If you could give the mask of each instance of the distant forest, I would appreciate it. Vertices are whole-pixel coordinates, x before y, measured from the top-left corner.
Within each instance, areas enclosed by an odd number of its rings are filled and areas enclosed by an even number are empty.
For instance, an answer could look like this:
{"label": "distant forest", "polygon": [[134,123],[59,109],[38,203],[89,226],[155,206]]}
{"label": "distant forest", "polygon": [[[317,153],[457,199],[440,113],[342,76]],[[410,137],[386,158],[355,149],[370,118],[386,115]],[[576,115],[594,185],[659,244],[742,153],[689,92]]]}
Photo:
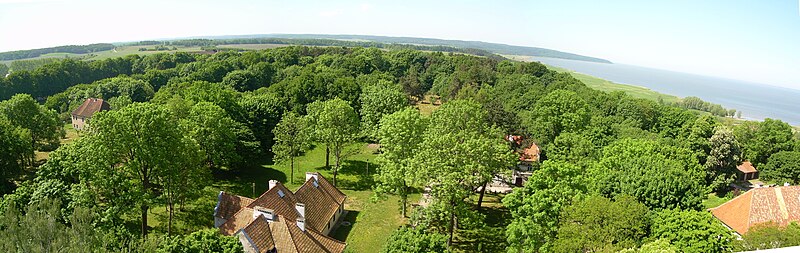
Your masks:
{"label": "distant forest", "polygon": [[14,60],[32,58],[38,57],[45,54],[54,53],[64,53],[83,54],[102,51],[110,50],[114,49],[114,45],[106,43],[95,43],[97,44],[81,45],[71,45],[37,49],[13,51],[0,53],[0,60]]}

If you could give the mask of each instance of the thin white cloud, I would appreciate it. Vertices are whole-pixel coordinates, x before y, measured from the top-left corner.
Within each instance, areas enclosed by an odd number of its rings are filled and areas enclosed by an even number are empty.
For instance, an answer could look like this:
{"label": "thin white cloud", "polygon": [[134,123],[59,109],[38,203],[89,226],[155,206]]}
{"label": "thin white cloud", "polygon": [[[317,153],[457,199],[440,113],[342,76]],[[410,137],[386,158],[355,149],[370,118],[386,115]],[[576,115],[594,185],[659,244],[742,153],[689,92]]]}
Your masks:
{"label": "thin white cloud", "polygon": [[340,16],[342,13],[343,12],[339,9],[334,9],[330,10],[327,10],[319,12],[319,16],[328,18],[333,17]]}

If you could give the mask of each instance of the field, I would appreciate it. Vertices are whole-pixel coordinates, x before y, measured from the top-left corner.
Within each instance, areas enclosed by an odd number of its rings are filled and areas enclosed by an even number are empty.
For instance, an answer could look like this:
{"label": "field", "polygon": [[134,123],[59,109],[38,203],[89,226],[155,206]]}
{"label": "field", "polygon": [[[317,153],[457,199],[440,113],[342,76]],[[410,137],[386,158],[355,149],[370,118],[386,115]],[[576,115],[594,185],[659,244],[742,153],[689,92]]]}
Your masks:
{"label": "field", "polygon": [[229,48],[236,49],[255,50],[259,50],[275,48],[282,47],[290,46],[292,45],[282,44],[231,44],[229,45],[220,45],[216,47],[221,48]]}

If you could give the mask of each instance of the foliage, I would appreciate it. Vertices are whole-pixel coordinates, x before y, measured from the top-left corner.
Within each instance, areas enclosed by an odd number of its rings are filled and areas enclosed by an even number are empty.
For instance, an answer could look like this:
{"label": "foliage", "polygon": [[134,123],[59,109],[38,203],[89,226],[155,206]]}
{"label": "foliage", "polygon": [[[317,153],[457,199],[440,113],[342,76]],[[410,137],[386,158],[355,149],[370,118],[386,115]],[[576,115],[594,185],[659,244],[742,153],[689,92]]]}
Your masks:
{"label": "foliage", "polygon": [[631,248],[620,251],[617,253],[675,253],[679,251],[672,245],[671,246],[668,240],[660,239],[655,241],[643,244],[640,248],[636,249],[637,248]]}
{"label": "foliage", "polygon": [[[7,206],[0,222],[0,249],[4,252],[54,252],[58,251],[71,252],[97,252],[102,250],[106,245],[92,225],[96,217],[90,210],[79,208],[75,213],[68,217],[62,217],[58,201],[46,200],[27,206],[24,214],[20,213],[15,206]],[[63,218],[67,218],[68,225],[63,223]]]}
{"label": "foliage", "polygon": [[361,117],[363,135],[374,140],[378,139],[378,135],[379,123],[384,115],[388,115],[407,107],[408,103],[405,94],[391,83],[382,81],[376,84],[373,84],[362,87],[362,93],[360,97],[361,107],[360,113]]}
{"label": "foliage", "polygon": [[396,230],[387,241],[388,243],[386,244],[381,252],[388,253],[397,253],[402,252],[419,253],[448,252],[447,245],[447,236],[441,234],[429,232],[421,227],[414,228],[412,227],[404,226]]}
{"label": "foliage", "polygon": [[428,120],[422,117],[419,111],[407,106],[406,109],[384,116],[380,121],[380,127],[378,131],[378,135],[383,153],[378,157],[377,161],[380,165],[378,172],[375,176],[376,185],[375,190],[376,195],[381,196],[384,194],[394,194],[400,196],[401,202],[401,213],[405,218],[406,214],[406,208],[409,191],[409,187],[416,186],[414,183],[417,176],[413,169],[411,164],[422,140],[422,135],[428,124]]}
{"label": "foliage", "polygon": [[205,154],[205,160],[208,165],[212,167],[217,166],[226,166],[238,162],[240,158],[236,152],[235,147],[237,140],[235,133],[236,122],[229,118],[223,109],[216,105],[209,102],[201,102],[196,104],[189,110],[188,115],[182,123],[185,135],[193,139]]}
{"label": "foliage", "polygon": [[679,208],[684,209],[699,210],[706,193],[703,181],[702,171],[697,161],[688,150],[674,147],[653,141],[622,139],[604,148],[603,157],[592,170],[593,186],[599,193],[611,197],[621,194],[631,195],[651,209],[670,209]]}
{"label": "foliage", "polygon": [[707,182],[713,191],[720,192],[727,188],[730,183],[732,183],[736,176],[735,171],[737,166],[741,161],[741,157],[742,153],[741,148],[732,131],[723,126],[717,126],[712,137],[709,140],[711,148],[705,164],[707,171]]}
{"label": "foliage", "polygon": [[694,211],[664,210],[659,212],[655,213],[652,223],[651,230],[651,237],[658,239],[664,239],[683,252],[730,252],[734,239],[730,231],[707,211]]}
{"label": "foliage", "polygon": [[646,236],[648,227],[648,208],[630,196],[620,195],[614,201],[600,196],[590,196],[583,200],[577,202],[563,210],[560,217],[562,225],[558,229],[558,238],[555,242],[554,250],[558,252],[615,252],[619,250],[638,246],[640,240]]}
{"label": "foliage", "polygon": [[794,151],[782,151],[771,155],[766,165],[761,167],[760,171],[763,179],[779,183],[787,182],[794,185],[800,184],[800,152]]}
{"label": "foliage", "polygon": [[537,140],[543,144],[549,143],[562,132],[579,131],[589,122],[589,112],[586,103],[575,92],[564,90],[559,90],[550,93],[537,102],[534,108],[527,113],[528,117],[523,118],[523,126],[532,132],[532,136]]}
{"label": "foliage", "polygon": [[795,246],[800,246],[800,226],[795,221],[784,227],[772,222],[768,222],[766,223],[758,224],[751,227],[746,234],[741,237],[744,240],[738,241],[737,251],[750,251]]}
{"label": "foliage", "polygon": [[18,94],[8,100],[0,102],[0,115],[2,115],[11,122],[11,124],[27,130],[34,149],[40,149],[45,146],[57,146],[61,137],[64,133],[63,126],[60,122],[55,112],[40,105],[29,95],[25,94]]}
{"label": "foliage", "polygon": [[353,141],[358,131],[358,117],[354,110],[346,101],[337,98],[332,100],[314,102],[308,105],[308,114],[307,119],[310,125],[312,125],[314,130],[314,138],[318,141],[327,145],[331,150],[335,157],[335,166],[333,169],[333,182],[336,186],[336,179],[343,155],[345,145]]}
{"label": "foliage", "polygon": [[208,252],[233,253],[244,252],[243,248],[237,237],[221,235],[217,229],[203,229],[184,236],[176,236],[168,239],[158,247],[157,252],[169,253],[199,253]]}
{"label": "foliage", "polygon": [[283,115],[281,120],[273,130],[273,133],[275,137],[275,143],[272,148],[274,155],[273,160],[276,162],[281,162],[289,160],[291,165],[291,169],[290,182],[294,183],[295,157],[299,156],[303,152],[310,148],[310,133],[311,128],[307,123],[308,120],[292,112],[288,112]]}
{"label": "foliage", "polygon": [[734,132],[738,140],[743,146],[743,155],[757,168],[759,168],[767,163],[768,158],[773,154],[783,151],[789,151],[793,149],[793,136],[792,127],[786,123],[781,121],[768,118],[759,123],[747,123],[736,126]]}
{"label": "foliage", "polygon": [[18,176],[33,157],[34,155],[28,130],[17,127],[11,124],[4,116],[0,116],[0,169],[0,180],[2,180],[0,187],[0,193],[6,193],[10,189],[6,189],[7,181]]}
{"label": "foliage", "polygon": [[503,205],[509,209],[513,218],[506,230],[506,234],[509,245],[509,252],[537,252],[546,251],[553,247],[559,225],[559,215],[563,209],[570,205],[575,198],[583,195],[586,191],[585,182],[581,168],[566,162],[548,160],[543,163],[541,168],[531,175],[523,188],[517,188],[503,199]]}

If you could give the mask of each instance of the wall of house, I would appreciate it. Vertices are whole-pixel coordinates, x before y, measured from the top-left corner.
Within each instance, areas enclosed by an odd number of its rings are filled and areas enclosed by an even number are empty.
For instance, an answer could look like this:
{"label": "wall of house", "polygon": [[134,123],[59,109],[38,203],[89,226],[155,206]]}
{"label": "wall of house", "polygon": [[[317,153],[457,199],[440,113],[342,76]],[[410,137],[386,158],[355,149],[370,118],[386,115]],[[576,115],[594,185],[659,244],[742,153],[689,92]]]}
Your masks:
{"label": "wall of house", "polygon": [[227,220],[222,218],[216,217],[214,217],[214,224],[215,228],[217,228],[223,225]]}
{"label": "wall of house", "polygon": [[82,117],[73,115],[72,118],[72,126],[77,130],[83,130],[84,128],[86,119]]}
{"label": "wall of house", "polygon": [[251,241],[246,234],[246,233],[241,232],[239,233],[238,234],[238,238],[244,249],[244,252],[249,253],[258,253],[257,250]]}

